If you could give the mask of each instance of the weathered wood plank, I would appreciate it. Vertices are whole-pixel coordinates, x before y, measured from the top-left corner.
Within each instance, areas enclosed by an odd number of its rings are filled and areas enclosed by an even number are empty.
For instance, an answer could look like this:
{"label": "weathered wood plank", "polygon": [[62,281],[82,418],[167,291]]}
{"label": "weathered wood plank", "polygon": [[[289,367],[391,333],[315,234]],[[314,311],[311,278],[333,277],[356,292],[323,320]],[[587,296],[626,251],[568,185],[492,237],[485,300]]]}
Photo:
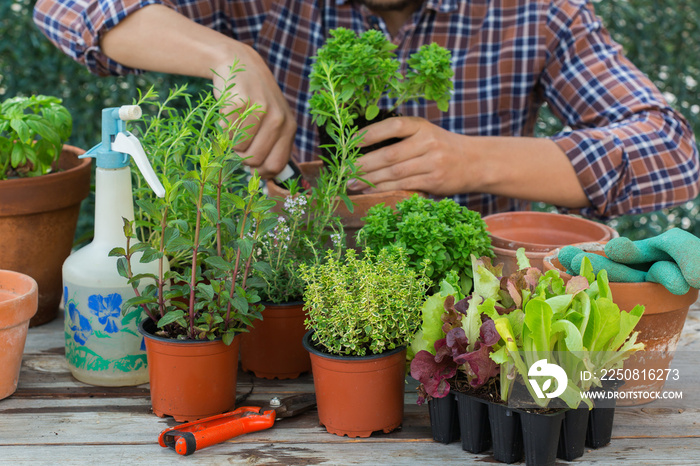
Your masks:
{"label": "weathered wood plank", "polygon": [[[28,444],[14,447],[0,446],[0,458],[8,464],[85,464],[86,458],[104,465],[129,464],[167,465],[172,464],[205,465],[219,464],[312,465],[417,465],[432,465],[496,463],[489,453],[476,455],[463,451],[458,443],[443,445],[428,440],[408,441],[391,444],[381,444],[380,448],[373,447],[372,442],[360,441],[349,443],[320,443],[312,441],[302,444],[279,442],[255,442],[250,440],[244,441],[231,441],[210,447],[187,457],[181,457],[172,451],[153,444],[122,444],[118,445],[92,444],[77,445],[69,444],[60,444],[44,447]],[[641,464],[686,465],[697,465],[696,452],[700,450],[700,439],[660,439],[651,446],[646,439],[620,439],[603,448],[596,450],[587,450],[583,457],[571,464],[560,460],[559,464],[637,466]]]}
{"label": "weathered wood plank", "polygon": [[[176,425],[172,418],[161,419],[151,413],[148,386],[109,388],[95,387],[78,382],[72,378],[64,360],[62,319],[29,331],[18,391],[15,395],[0,402],[0,464],[81,464],[98,461],[105,464],[169,464],[180,461],[196,464],[439,464],[494,462],[490,455],[472,455],[462,451],[458,442],[446,446],[432,442],[427,409],[416,405],[415,382],[410,379],[406,387],[404,424],[401,429],[390,434],[376,434],[367,439],[350,439],[329,434],[319,425],[316,411],[278,422],[272,429],[243,436],[183,458],[157,445],[157,436],[163,429]],[[667,383],[666,390],[683,390],[684,399],[658,402],[643,406],[617,408],[612,444],[599,450],[590,450],[576,464],[697,464],[696,453],[700,448],[700,373],[697,364],[700,353],[700,303],[696,303],[689,314],[673,365],[681,371],[681,380]],[[313,378],[307,374],[296,380],[264,380],[239,372],[238,395],[250,394],[244,405],[263,405],[273,396],[313,391]]]}

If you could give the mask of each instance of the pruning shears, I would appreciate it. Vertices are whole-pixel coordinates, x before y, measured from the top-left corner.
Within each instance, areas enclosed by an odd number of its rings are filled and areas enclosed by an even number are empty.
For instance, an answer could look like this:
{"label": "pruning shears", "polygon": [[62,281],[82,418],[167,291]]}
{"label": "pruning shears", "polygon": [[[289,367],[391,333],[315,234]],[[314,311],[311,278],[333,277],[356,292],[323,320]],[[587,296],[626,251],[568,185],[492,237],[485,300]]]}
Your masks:
{"label": "pruning shears", "polygon": [[316,405],[315,393],[295,395],[281,399],[273,397],[268,405],[263,407],[244,406],[227,413],[213,416],[166,429],[160,433],[158,441],[161,447],[168,447],[175,450],[179,455],[190,455],[196,451],[240,435],[264,430],[273,426],[276,419],[292,417],[309,410]]}

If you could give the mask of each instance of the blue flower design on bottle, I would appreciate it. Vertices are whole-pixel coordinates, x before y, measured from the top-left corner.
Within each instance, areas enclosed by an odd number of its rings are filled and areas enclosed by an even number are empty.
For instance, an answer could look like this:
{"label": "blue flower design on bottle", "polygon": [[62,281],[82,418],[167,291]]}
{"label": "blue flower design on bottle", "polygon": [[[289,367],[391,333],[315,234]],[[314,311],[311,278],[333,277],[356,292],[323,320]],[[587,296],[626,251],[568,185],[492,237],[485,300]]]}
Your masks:
{"label": "blue flower design on bottle", "polygon": [[121,312],[122,298],[120,294],[116,293],[112,293],[105,297],[101,295],[91,295],[88,299],[88,306],[92,313],[97,316],[100,323],[105,326],[104,331],[108,333],[115,333],[119,331],[117,321],[121,316]]}
{"label": "blue flower design on bottle", "polygon": [[81,345],[85,344],[92,333],[92,329],[89,320],[79,312],[76,306],[73,302],[68,302],[68,311],[70,319],[70,329],[73,333],[74,340]]}

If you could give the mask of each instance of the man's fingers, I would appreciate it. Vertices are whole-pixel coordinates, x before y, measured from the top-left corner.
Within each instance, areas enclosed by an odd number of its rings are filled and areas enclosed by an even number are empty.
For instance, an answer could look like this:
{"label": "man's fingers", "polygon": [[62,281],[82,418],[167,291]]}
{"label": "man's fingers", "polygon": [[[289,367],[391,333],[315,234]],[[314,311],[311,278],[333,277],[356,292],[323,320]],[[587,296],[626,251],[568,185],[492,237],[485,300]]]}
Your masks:
{"label": "man's fingers", "polygon": [[251,142],[247,150],[243,151],[239,151],[239,155],[246,158],[244,163],[252,168],[257,169],[261,177],[266,178],[270,178],[278,174],[282,170],[289,160],[293,147],[294,137],[296,130],[296,123],[290,119],[286,119],[278,125],[277,121],[265,119],[264,124]]}
{"label": "man's fingers", "polygon": [[360,129],[360,133],[366,131],[361,145],[368,146],[393,138],[404,138],[408,137],[416,132],[420,119],[416,117],[393,117],[370,125]]}

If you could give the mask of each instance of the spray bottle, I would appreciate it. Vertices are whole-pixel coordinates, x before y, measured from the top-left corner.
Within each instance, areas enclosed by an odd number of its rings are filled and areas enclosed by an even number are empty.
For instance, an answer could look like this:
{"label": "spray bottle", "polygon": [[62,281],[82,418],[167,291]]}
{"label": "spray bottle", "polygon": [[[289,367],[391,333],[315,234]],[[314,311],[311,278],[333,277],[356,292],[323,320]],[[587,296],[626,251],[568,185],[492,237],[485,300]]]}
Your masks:
{"label": "spray bottle", "polygon": [[[123,229],[123,218],[134,220],[134,215],[130,163],[132,157],[151,189],[161,198],[165,191],[149,163],[139,140],[125,129],[125,121],[141,118],[141,107],[132,105],[104,109],[102,113],[102,142],[85,153],[82,157],[95,157],[97,166],[96,171],[95,220],[94,241],[68,257],[63,266],[66,356],[70,370],[76,379],[89,384],[103,386],[121,386],[136,385],[148,382],[147,362],[143,338],[137,330],[142,317],[140,310],[134,309],[122,317],[122,303],[134,296],[133,288],[117,272],[117,258],[107,256],[114,247],[127,247]],[[158,273],[158,262],[140,263],[137,257],[132,264],[134,273]],[[145,280],[141,280],[141,288],[149,283]]]}

